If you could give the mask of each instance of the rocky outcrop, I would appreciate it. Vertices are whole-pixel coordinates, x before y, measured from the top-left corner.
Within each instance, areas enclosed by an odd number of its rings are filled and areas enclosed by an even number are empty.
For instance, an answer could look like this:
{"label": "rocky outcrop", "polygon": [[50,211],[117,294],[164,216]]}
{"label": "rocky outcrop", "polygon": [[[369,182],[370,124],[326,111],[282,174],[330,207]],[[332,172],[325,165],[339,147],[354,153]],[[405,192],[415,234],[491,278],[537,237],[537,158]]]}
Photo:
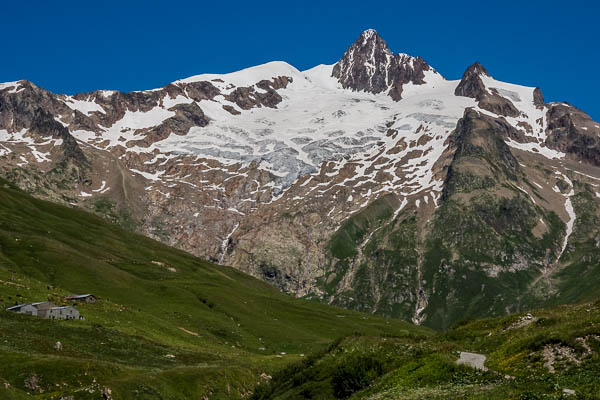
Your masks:
{"label": "rocky outcrop", "polygon": [[568,154],[571,158],[598,166],[600,166],[600,125],[591,119],[587,114],[573,106],[563,103],[550,103],[547,115],[548,122],[547,131],[547,137],[545,142],[548,147]]}
{"label": "rocky outcrop", "polygon": [[156,142],[166,139],[171,133],[182,136],[186,135],[191,127],[203,127],[209,124],[209,120],[199,106],[195,103],[179,104],[169,109],[176,112],[176,115],[167,119],[155,127],[150,129],[142,130],[139,132],[143,139],[129,142],[127,146],[136,146],[147,147]]}
{"label": "rocky outcrop", "polygon": [[505,116],[516,117],[519,115],[519,111],[516,108],[511,101],[499,95],[498,91],[494,88],[490,89],[491,94],[485,94],[479,102],[479,106],[483,109],[487,110],[499,115]]}
{"label": "rocky outcrop", "polygon": [[397,55],[394,64],[390,69],[388,73],[390,84],[391,82],[390,89],[388,93],[395,101],[398,101],[402,98],[403,88],[404,84],[412,83],[418,85],[426,84],[424,71],[434,71],[421,57],[413,57],[405,55]]}
{"label": "rocky outcrop", "polygon": [[[499,178],[498,174],[502,174],[504,179],[516,181],[519,171],[519,163],[503,139],[518,135],[517,130],[501,119],[494,118],[471,109],[467,109],[463,117],[459,120],[456,128],[449,138],[448,152],[452,154],[452,161],[449,165],[442,198],[447,199],[455,192],[469,192],[473,190],[489,188],[495,185]],[[490,166],[487,168],[457,168],[461,160],[467,158]]]}
{"label": "rocky outcrop", "polygon": [[509,138],[517,139],[519,134],[515,128],[510,125],[503,119],[495,118],[481,113],[472,109],[466,109],[463,117],[458,122],[456,128],[450,137],[450,150],[454,149],[454,155],[455,159],[466,156],[473,155],[482,155],[487,154],[486,159],[496,161],[496,165],[500,164],[505,167],[509,177],[514,178],[515,173],[519,170],[518,162],[503,139]]}
{"label": "rocky outcrop", "polygon": [[358,39],[347,50],[343,56],[334,66],[332,76],[337,78],[344,88],[359,91],[364,91],[372,93],[388,93],[394,100],[399,101],[402,97],[403,85],[410,83],[420,85],[425,83],[425,71],[435,71],[421,57],[412,57],[406,54],[393,54],[385,42],[376,31],[371,29],[362,33]]}
{"label": "rocky outcrop", "polygon": [[533,99],[534,97],[534,104],[537,108],[541,110],[544,108],[545,104],[545,100],[541,90],[538,86],[534,90]]}
{"label": "rocky outcrop", "polygon": [[65,159],[68,160],[72,160],[80,166],[87,166],[89,163],[74,137],[69,133],[68,129],[54,119],[50,113],[39,107],[31,122],[31,125],[29,129],[30,134],[42,137],[57,139],[61,140]]}
{"label": "rocky outcrop", "polygon": [[277,90],[286,88],[294,80],[290,77],[284,76],[278,76],[269,81],[270,80],[262,80],[256,84],[257,87],[262,89],[266,91],[273,90]]}
{"label": "rocky outcrop", "polygon": [[[282,97],[277,92],[278,89],[285,88],[293,79],[289,77],[276,77],[271,81],[263,80],[259,82],[255,86],[243,87],[238,87],[229,94],[225,95],[226,100],[236,104],[239,107],[244,110],[249,110],[253,108],[262,106],[271,108],[275,108],[282,101]],[[256,90],[256,88],[262,89],[265,93]]]}
{"label": "rocky outcrop", "polygon": [[499,94],[497,90],[493,88],[490,89],[486,87],[481,77],[484,76],[490,77],[488,71],[478,62],[476,62],[468,67],[455,91],[455,95],[473,98],[479,103],[479,107],[499,115],[515,117],[519,115],[519,112],[512,102]]}
{"label": "rocky outcrop", "polygon": [[387,73],[395,56],[388,47],[386,42],[373,30],[367,30],[361,34],[359,38],[349,47],[343,56],[335,65],[331,74],[337,78],[344,88],[348,88],[359,91],[367,91],[373,93],[380,93],[388,89],[390,85]]}
{"label": "rocky outcrop", "polygon": [[473,98],[480,101],[487,92],[486,88],[481,78],[481,75],[489,76],[488,71],[478,61],[469,66],[464,73],[460,82],[455,90],[455,95],[460,96]]}
{"label": "rocky outcrop", "polygon": [[27,130],[30,136],[42,141],[49,138],[58,140],[63,149],[64,159],[73,161],[80,166],[87,166],[88,162],[75,139],[65,127],[55,119],[54,115],[71,111],[59,99],[57,95],[47,91],[27,81],[20,81],[16,89],[0,90],[0,128],[12,133]]}
{"label": "rocky outcrop", "polygon": [[21,130],[30,128],[34,119],[39,117],[39,109],[52,115],[67,114],[71,111],[60,99],[58,96],[27,81],[18,81],[14,88],[7,88],[0,91],[0,129],[5,129],[9,132],[16,132]]}
{"label": "rocky outcrop", "polygon": [[193,82],[182,85],[184,90],[188,97],[195,101],[207,100],[211,100],[215,97],[220,94],[220,90],[214,86],[211,82],[203,81]]}

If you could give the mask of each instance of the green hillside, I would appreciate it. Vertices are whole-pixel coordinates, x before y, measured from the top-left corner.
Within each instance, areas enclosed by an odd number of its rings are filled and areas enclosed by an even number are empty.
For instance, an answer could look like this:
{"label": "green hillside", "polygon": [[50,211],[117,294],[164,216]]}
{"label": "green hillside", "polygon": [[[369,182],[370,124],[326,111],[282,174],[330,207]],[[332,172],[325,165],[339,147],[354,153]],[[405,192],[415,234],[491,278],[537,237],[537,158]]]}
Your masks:
{"label": "green hillside", "polygon": [[[353,334],[398,337],[429,336],[430,331],[399,321],[385,319],[286,296],[268,285],[228,267],[216,266],[147,238],[127,232],[91,214],[33,198],[0,179],[0,304],[4,307],[19,303],[47,300],[66,305],[62,297],[75,293],[92,293],[100,299],[96,304],[77,304],[86,321],[51,321],[4,311],[0,311],[0,398],[17,399],[30,398],[29,393],[40,399],[81,398],[97,399],[108,393],[115,399],[239,398],[249,395],[257,383],[269,379],[267,375],[316,352],[322,352],[337,338]],[[64,347],[60,351],[53,348],[58,340]]]}
{"label": "green hillside", "polygon": [[[349,398],[354,400],[437,399],[523,400],[528,399],[600,399],[600,302],[532,311],[530,315],[524,314],[467,322],[443,334],[424,338],[355,336],[334,343],[330,348],[279,372],[271,382],[259,385],[252,399],[324,399]],[[486,356],[486,372],[455,363],[461,351],[474,352]]]}

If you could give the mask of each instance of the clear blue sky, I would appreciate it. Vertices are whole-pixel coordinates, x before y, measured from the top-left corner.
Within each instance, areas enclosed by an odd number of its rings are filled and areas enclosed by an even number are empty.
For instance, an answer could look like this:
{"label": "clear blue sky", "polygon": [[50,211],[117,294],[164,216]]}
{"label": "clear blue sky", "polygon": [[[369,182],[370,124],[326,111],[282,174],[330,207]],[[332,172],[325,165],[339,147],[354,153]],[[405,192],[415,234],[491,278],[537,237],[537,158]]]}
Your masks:
{"label": "clear blue sky", "polygon": [[600,5],[592,1],[409,1],[331,1],[324,5],[308,1],[163,1],[21,1],[3,1],[0,22],[1,44],[0,81],[27,79],[54,92],[71,93],[100,89],[137,90],[159,87],[177,79],[205,72],[223,73],[274,60],[284,60],[302,70],[321,63],[334,63],[365,28],[375,28],[394,52],[403,52],[422,57],[449,79],[457,79],[472,62],[478,60],[498,79],[521,84],[541,87],[547,101],[569,101],[600,121]]}

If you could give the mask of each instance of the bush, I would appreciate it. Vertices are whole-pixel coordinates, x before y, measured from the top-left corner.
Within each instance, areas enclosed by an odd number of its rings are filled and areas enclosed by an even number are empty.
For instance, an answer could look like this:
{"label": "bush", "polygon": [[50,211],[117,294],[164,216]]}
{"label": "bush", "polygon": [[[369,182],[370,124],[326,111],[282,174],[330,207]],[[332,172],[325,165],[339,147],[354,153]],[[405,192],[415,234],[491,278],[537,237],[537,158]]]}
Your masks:
{"label": "bush", "polygon": [[346,398],[350,396],[354,393],[366,387],[377,378],[383,374],[383,366],[380,360],[374,355],[352,355],[335,369],[331,383],[335,398]]}
{"label": "bush", "polygon": [[[314,378],[314,373],[311,369],[317,361],[321,360],[325,355],[334,351],[344,339],[340,337],[330,344],[329,347],[318,352],[309,355],[302,360],[291,364],[273,374],[271,381],[262,383],[255,387],[254,392],[249,400],[263,400],[272,398],[278,390],[287,386],[287,389],[301,386]],[[318,393],[318,390],[309,386],[310,387],[303,389],[302,397],[307,398],[311,398],[312,394]]]}
{"label": "bush", "polygon": [[556,324],[557,322],[558,321],[554,318],[549,317],[547,318],[543,317],[541,318],[540,318],[534,323],[538,326],[551,326]]}
{"label": "bush", "polygon": [[519,400],[537,400],[541,398],[539,395],[533,392],[525,392],[520,395]]}

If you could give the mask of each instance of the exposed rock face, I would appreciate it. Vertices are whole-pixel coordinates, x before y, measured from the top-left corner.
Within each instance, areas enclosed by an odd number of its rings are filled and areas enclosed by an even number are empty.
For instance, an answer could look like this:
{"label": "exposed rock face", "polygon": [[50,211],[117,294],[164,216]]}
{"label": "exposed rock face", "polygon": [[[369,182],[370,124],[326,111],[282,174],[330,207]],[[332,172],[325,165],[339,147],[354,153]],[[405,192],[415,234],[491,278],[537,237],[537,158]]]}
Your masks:
{"label": "exposed rock face", "polygon": [[[470,191],[479,184],[483,189],[489,185],[495,185],[499,178],[499,172],[506,179],[515,181],[519,172],[519,166],[518,162],[503,139],[512,135],[516,130],[502,120],[491,117],[471,109],[467,109],[463,117],[459,121],[455,130],[450,137],[449,151],[453,151],[453,161],[449,167],[444,189],[443,199],[448,199],[454,192]],[[481,174],[480,168],[477,175],[471,175],[467,178],[456,171],[456,165],[459,160],[465,158],[477,158],[486,163],[493,162],[495,173]]]}
{"label": "exposed rock face", "polygon": [[283,100],[277,92],[278,89],[282,89],[287,87],[288,83],[292,82],[292,78],[283,76],[273,78],[273,81],[263,80],[259,82],[254,86],[267,92],[265,93],[260,93],[253,87],[238,87],[231,93],[225,96],[225,99],[237,105],[244,110],[249,110],[253,108],[262,106],[274,108]]}
{"label": "exposed rock face", "polygon": [[191,82],[185,84],[184,90],[182,90],[181,85],[177,86],[172,84],[167,86],[168,92],[170,97],[172,98],[179,94],[183,94],[180,92],[185,92],[189,98],[195,101],[209,100],[213,100],[216,96],[220,94],[220,90],[216,87],[215,87],[213,83],[205,81],[199,81],[197,82]]}
{"label": "exposed rock face", "polygon": [[373,30],[369,30],[362,33],[358,40],[351,45],[340,60],[335,65],[333,71],[333,76],[337,78],[344,88],[350,88],[354,90],[362,90],[374,93],[379,93],[388,89],[389,85],[387,74],[394,55],[389,49],[386,42]]}
{"label": "exposed rock face", "polygon": [[547,114],[548,122],[547,131],[548,135],[546,141],[548,147],[561,151],[568,154],[576,160],[590,163],[600,167],[600,126],[586,114],[577,108],[565,103],[551,103]]}
{"label": "exposed rock face", "polygon": [[460,82],[446,81],[421,59],[393,53],[374,31],[366,31],[338,63],[301,72],[286,63],[275,62],[224,75],[201,75],[177,81],[158,89],[128,93],[100,91],[69,96],[51,93],[25,81],[0,84],[0,174],[37,196],[88,209],[116,223],[209,260],[236,267],[294,295],[443,328],[467,317],[499,314],[563,297],[563,288],[577,286],[580,273],[559,274],[564,267],[586,271],[586,281],[600,275],[600,217],[598,125],[580,110],[562,103],[545,104],[540,90],[496,81],[479,62],[468,68]]}
{"label": "exposed rock face", "polygon": [[479,106],[483,109],[494,112],[499,115],[514,117],[518,116],[519,112],[516,108],[511,101],[499,95],[498,90],[490,89],[491,94],[486,94],[479,102]]}
{"label": "exposed rock face", "polygon": [[455,95],[458,96],[470,97],[479,101],[486,95],[486,88],[481,78],[482,75],[489,76],[488,71],[478,62],[476,62],[468,67],[463,75],[461,80],[455,91]]}
{"label": "exposed rock face", "polygon": [[40,109],[53,114],[63,113],[70,109],[58,99],[56,95],[36,86],[30,82],[26,81],[20,81],[14,84],[19,89],[9,88],[0,89],[0,129],[5,129],[9,132],[14,132],[29,128],[33,120],[38,114]]}
{"label": "exposed rock face", "polygon": [[135,146],[148,147],[154,143],[165,139],[169,137],[171,133],[179,135],[186,135],[192,127],[205,127],[210,122],[204,113],[196,103],[190,103],[188,104],[179,104],[172,107],[168,110],[175,112],[175,116],[169,118],[165,120],[159,125],[148,130],[144,133],[143,139],[130,142],[129,146]]}
{"label": "exposed rock face", "polygon": [[545,105],[545,102],[544,97],[540,88],[536,87],[534,91],[534,102],[535,106],[539,109],[543,109]]}
{"label": "exposed rock face", "polygon": [[75,139],[63,125],[56,121],[50,113],[39,107],[31,122],[29,129],[29,133],[33,135],[37,135],[42,138],[46,138],[48,137],[61,140],[65,158],[67,160],[71,159],[81,166],[89,164],[84,154],[81,150]]}
{"label": "exposed rock face", "polygon": [[488,89],[484,83],[481,77],[490,77],[489,72],[478,62],[475,63],[468,67],[455,91],[455,95],[460,96],[470,97],[477,100],[481,108],[500,115],[515,117],[519,115],[519,112],[510,100],[500,95],[495,88]]}
{"label": "exposed rock face", "polygon": [[421,57],[412,57],[406,54],[400,54],[394,55],[388,47],[385,41],[373,30],[367,30],[361,34],[357,41],[350,46],[343,56],[335,65],[332,72],[332,76],[337,78],[344,88],[375,93],[387,92],[396,102],[402,98],[403,85],[410,83],[418,85],[425,83],[425,72],[430,70],[433,74],[437,74]]}
{"label": "exposed rock face", "polygon": [[26,130],[33,140],[42,141],[49,139],[53,139],[63,147],[64,160],[71,160],[81,166],[87,165],[88,161],[78,145],[74,137],[70,134],[68,129],[54,119],[56,113],[66,112],[68,108],[55,97],[57,96],[26,81],[19,81],[20,88],[18,91],[0,90],[0,129],[4,129],[9,133],[14,133]]}

